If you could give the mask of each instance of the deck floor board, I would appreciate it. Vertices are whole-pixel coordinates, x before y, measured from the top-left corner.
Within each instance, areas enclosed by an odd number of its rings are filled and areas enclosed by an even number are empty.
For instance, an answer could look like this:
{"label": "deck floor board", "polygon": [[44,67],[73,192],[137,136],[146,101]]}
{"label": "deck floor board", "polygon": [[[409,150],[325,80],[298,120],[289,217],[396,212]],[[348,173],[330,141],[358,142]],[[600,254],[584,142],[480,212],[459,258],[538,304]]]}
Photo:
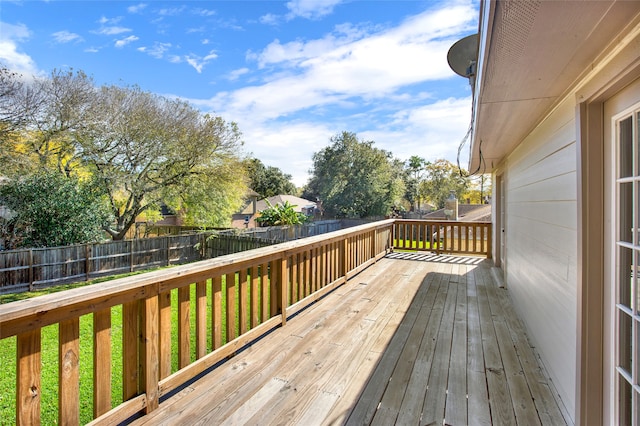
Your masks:
{"label": "deck floor board", "polygon": [[479,425],[518,424],[558,425],[565,421],[536,357],[510,304],[506,290],[497,288],[489,272],[490,262],[480,259],[393,253],[362,272],[315,304],[289,319],[286,326],[277,329],[162,403],[157,410],[132,422],[136,425],[202,424],[251,425],[432,424],[475,424]]}

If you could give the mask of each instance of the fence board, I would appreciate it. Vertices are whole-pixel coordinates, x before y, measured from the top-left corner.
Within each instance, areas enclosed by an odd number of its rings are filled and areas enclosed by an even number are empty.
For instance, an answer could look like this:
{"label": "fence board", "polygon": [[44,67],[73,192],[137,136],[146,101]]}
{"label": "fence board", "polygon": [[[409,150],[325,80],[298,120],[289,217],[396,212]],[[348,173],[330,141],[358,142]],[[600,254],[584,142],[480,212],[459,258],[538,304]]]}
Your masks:
{"label": "fence board", "polygon": [[85,281],[101,277],[142,270],[163,266],[182,264],[262,247],[295,239],[319,235],[344,228],[343,221],[332,220],[291,227],[275,227],[247,229],[238,234],[238,230],[226,230],[211,232],[176,235],[177,231],[172,230],[161,237],[59,247],[40,248],[6,251],[0,251],[0,293],[14,293],[28,291],[54,285]]}

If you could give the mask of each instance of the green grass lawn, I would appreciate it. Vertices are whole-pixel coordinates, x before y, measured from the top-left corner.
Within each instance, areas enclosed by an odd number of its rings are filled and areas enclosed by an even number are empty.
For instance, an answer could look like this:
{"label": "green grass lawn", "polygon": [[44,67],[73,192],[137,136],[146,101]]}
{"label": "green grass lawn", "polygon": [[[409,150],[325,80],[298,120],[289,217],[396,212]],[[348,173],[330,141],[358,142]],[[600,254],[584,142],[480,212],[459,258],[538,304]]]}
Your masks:
{"label": "green grass lawn", "polygon": [[[42,328],[42,376],[41,419],[43,425],[57,424],[58,402],[58,324]],[[84,425],[93,419],[93,389],[93,323],[91,314],[80,317],[80,420]],[[16,353],[16,337],[0,340],[0,360],[3,370],[0,376],[0,424],[13,424],[15,417]],[[111,309],[112,323],[112,406],[118,406],[122,401],[122,306],[116,306]],[[177,335],[177,289],[172,294],[172,372],[177,371],[178,362]],[[23,293],[15,295],[5,295],[0,297],[0,304],[41,294],[59,291],[73,287],[68,285],[48,289],[36,293]],[[195,286],[191,285],[191,330],[195,330]],[[222,341],[226,343],[226,308],[223,296],[222,316]],[[211,320],[208,315],[207,323],[207,346],[209,352],[212,348],[211,335]],[[195,332],[191,332],[191,361],[195,360]],[[207,308],[209,316],[211,312],[211,287],[209,282],[207,288]],[[236,294],[236,324],[239,328],[237,302],[240,297]],[[226,291],[225,276],[222,280],[222,291],[224,296]],[[236,290],[240,288],[236,281]],[[247,316],[249,311],[247,306]]]}

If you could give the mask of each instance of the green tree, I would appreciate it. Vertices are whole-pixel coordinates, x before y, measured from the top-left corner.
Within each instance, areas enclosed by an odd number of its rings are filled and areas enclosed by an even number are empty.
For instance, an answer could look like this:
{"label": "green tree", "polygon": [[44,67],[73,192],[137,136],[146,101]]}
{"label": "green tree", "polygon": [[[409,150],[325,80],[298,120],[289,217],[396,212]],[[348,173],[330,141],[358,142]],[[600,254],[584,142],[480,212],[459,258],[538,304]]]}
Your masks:
{"label": "green tree", "polygon": [[410,157],[405,164],[406,174],[405,182],[406,188],[406,192],[405,197],[411,206],[411,210],[415,211],[420,208],[421,202],[420,186],[422,182],[425,172],[424,168],[427,163],[424,158],[415,155]]}
{"label": "green tree", "polygon": [[401,162],[394,160],[390,152],[373,147],[374,141],[359,141],[355,133],[343,132],[331,138],[331,145],[314,154],[310,180],[303,196],[310,199],[318,199],[322,201],[322,206],[329,216],[346,217],[363,217],[387,215],[401,202],[404,191]]}
{"label": "green tree", "polygon": [[[115,240],[122,239],[139,215],[149,210],[157,209],[162,201],[177,211],[187,207],[192,213],[191,218],[196,222],[218,223],[230,220],[231,212],[239,207],[246,188],[245,174],[239,164],[240,133],[235,123],[227,123],[222,118],[202,114],[186,102],[167,98],[145,92],[136,87],[107,86],[101,88],[99,95],[90,112],[91,120],[76,135],[79,141],[80,154],[85,164],[95,177],[108,197],[115,223],[105,229]],[[229,208],[219,209],[224,204]]]}
{"label": "green tree", "polygon": [[458,199],[462,199],[469,186],[469,178],[466,171],[460,169],[449,161],[443,159],[439,159],[434,162],[427,162],[425,166],[426,175],[420,187],[420,195],[433,204],[438,208],[444,208],[445,201],[449,196],[452,191]]}
{"label": "green tree", "polygon": [[268,207],[260,212],[260,216],[255,219],[262,226],[273,226],[296,225],[301,224],[307,221],[307,216],[300,212],[296,212],[294,208],[295,206],[286,201],[282,204],[279,203],[274,206],[267,200],[265,200],[268,206]]}
{"label": "green tree", "polygon": [[[113,239],[122,239],[129,228],[141,214],[154,215],[162,202],[183,214],[187,223],[201,225],[222,225],[230,222],[231,214],[239,208],[247,188],[247,176],[241,163],[240,148],[242,144],[237,126],[218,117],[202,114],[186,102],[155,95],[135,87],[102,86],[98,88],[83,72],[55,71],[48,78],[34,78],[32,83],[19,85],[12,74],[0,73],[0,105],[12,108],[0,113],[0,167],[2,175],[12,178],[22,175],[54,170],[67,176],[93,177],[107,198],[114,222],[104,228]],[[2,133],[5,128],[12,131]]]}
{"label": "green tree", "polygon": [[67,177],[57,172],[43,172],[16,180],[10,180],[0,186],[0,203],[10,209],[12,216],[8,221],[7,226],[12,232],[13,239],[6,244],[7,248],[14,246],[35,247],[47,247],[99,241],[104,238],[103,226],[108,222],[109,214],[103,198],[92,182],[83,182],[72,176]]}
{"label": "green tree", "polygon": [[96,95],[96,91],[93,80],[82,72],[54,70],[49,77],[35,77],[31,83],[23,85],[19,90],[15,90],[7,101],[16,110],[21,113],[21,137],[12,139],[14,146],[4,147],[10,152],[18,154],[6,158],[11,159],[13,168],[22,171],[27,170],[34,173],[44,170],[56,169],[61,172],[68,174],[79,165],[78,154],[75,132],[80,130],[90,121],[87,113]]}
{"label": "green tree", "polygon": [[486,198],[491,196],[492,188],[491,183],[491,179],[490,175],[483,174],[481,175],[477,175],[469,178],[470,180],[470,184],[467,190],[463,195],[464,200],[469,199],[472,204],[485,204]]}
{"label": "green tree", "polygon": [[251,189],[260,194],[261,198],[267,198],[278,195],[297,195],[297,191],[296,187],[291,180],[292,176],[283,172],[279,168],[271,166],[265,166],[258,158],[248,158],[245,162],[249,177],[249,185]]}

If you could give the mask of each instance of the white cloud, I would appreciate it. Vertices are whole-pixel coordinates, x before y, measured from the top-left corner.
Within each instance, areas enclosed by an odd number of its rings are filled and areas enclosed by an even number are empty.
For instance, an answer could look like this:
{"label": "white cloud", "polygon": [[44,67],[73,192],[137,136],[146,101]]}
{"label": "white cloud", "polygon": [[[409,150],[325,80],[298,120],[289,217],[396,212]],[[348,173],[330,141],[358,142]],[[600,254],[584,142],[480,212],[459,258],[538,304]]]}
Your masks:
{"label": "white cloud", "polygon": [[83,39],[80,35],[64,30],[63,31],[59,31],[52,34],[52,35],[54,39],[57,43],[61,43],[78,42],[83,41]]}
{"label": "white cloud", "polygon": [[279,16],[274,14],[269,13],[265,15],[264,15],[259,18],[259,22],[266,25],[276,25],[280,22],[280,18]]}
{"label": "white cloud", "polygon": [[[359,138],[376,141],[376,147],[388,150],[403,160],[415,154],[431,160],[444,157],[454,162],[458,146],[469,125],[471,101],[469,97],[436,101],[432,92],[416,89],[418,85],[455,78],[446,61],[447,51],[454,42],[477,28],[477,12],[473,4],[459,4],[431,10],[408,19],[393,29],[369,28],[344,25],[321,38],[283,42],[275,39],[260,51],[248,52],[247,60],[257,62],[258,69],[251,77],[266,71],[261,82],[231,91],[218,92],[211,99],[191,101],[196,105],[239,123],[248,149],[269,165],[280,166],[284,172],[292,174],[297,185],[305,183],[313,154],[328,144],[331,136],[343,130],[355,131]],[[339,107],[341,112],[331,116],[329,107]]]}
{"label": "white cloud", "polygon": [[[453,98],[445,99],[413,108],[401,109],[394,115],[392,120],[380,128],[362,132],[359,136],[376,141],[376,146],[389,150],[397,157],[406,160],[412,155],[417,155],[432,161],[441,158],[454,159],[459,145],[463,138],[469,125],[471,117],[471,97],[457,99]],[[461,163],[462,168],[466,166],[466,155]]]}
{"label": "white cloud", "polygon": [[217,12],[214,10],[197,8],[193,10],[193,13],[199,16],[208,17],[215,15],[216,15]]}
{"label": "white cloud", "polygon": [[266,124],[243,128],[243,138],[246,142],[244,149],[267,165],[278,167],[284,172],[291,175],[296,186],[302,186],[307,182],[309,170],[312,166],[312,155],[329,144],[329,139],[337,132],[323,124],[308,122],[274,122]]}
{"label": "white cloud", "polygon": [[39,73],[36,65],[32,58],[27,54],[20,51],[19,44],[24,41],[28,40],[31,36],[31,32],[26,25],[22,24],[15,25],[4,22],[0,22],[0,61],[11,70],[23,74],[26,78]]}
{"label": "white cloud", "polygon": [[103,27],[93,32],[97,34],[104,35],[116,35],[132,31],[132,29],[124,27],[116,26],[106,26],[108,27]]}
{"label": "white cloud", "polygon": [[127,37],[123,39],[118,40],[114,43],[116,48],[121,48],[135,41],[139,40],[139,37],[133,35]]}
{"label": "white cloud", "polygon": [[218,56],[214,51],[210,51],[206,56],[202,57],[192,54],[185,57],[185,61],[195,69],[198,73],[202,73],[203,68],[207,64],[212,60],[217,58]]}
{"label": "white cloud", "polygon": [[166,8],[160,9],[158,12],[159,15],[164,16],[176,16],[181,14],[186,8],[186,6],[179,6],[181,7]]}
{"label": "white cloud", "polygon": [[375,99],[394,95],[399,88],[423,82],[449,78],[454,75],[447,65],[446,53],[453,42],[459,38],[460,31],[473,24],[476,14],[472,6],[456,6],[449,8],[428,11],[410,19],[395,28],[366,35],[361,31],[349,32],[343,29],[343,35],[330,34],[321,39],[306,41],[296,41],[283,44],[276,40],[271,43],[260,53],[248,53],[247,58],[257,60],[259,67],[280,66],[283,72],[260,85],[248,86],[232,92],[220,92],[210,100],[211,109],[218,111],[226,111],[235,117],[249,115],[267,120],[291,114],[305,109],[352,101],[355,96],[361,102],[370,102]]}
{"label": "white cloud", "polygon": [[335,6],[341,3],[343,0],[291,0],[286,5],[290,12],[287,18],[292,19],[296,17],[300,17],[308,19],[317,19],[332,13]]}
{"label": "white cloud", "polygon": [[156,42],[150,47],[139,47],[137,50],[148,54],[156,59],[160,59],[164,57],[165,52],[169,50],[173,44],[167,43]]}
{"label": "white cloud", "polygon": [[246,68],[241,68],[233,71],[228,74],[227,79],[231,81],[234,81],[240,78],[241,76],[246,74],[250,72],[249,68],[244,67]]}
{"label": "white cloud", "polygon": [[145,3],[138,3],[140,4],[129,6],[127,9],[128,12],[134,14],[136,14],[142,12],[147,6],[147,4]]}

